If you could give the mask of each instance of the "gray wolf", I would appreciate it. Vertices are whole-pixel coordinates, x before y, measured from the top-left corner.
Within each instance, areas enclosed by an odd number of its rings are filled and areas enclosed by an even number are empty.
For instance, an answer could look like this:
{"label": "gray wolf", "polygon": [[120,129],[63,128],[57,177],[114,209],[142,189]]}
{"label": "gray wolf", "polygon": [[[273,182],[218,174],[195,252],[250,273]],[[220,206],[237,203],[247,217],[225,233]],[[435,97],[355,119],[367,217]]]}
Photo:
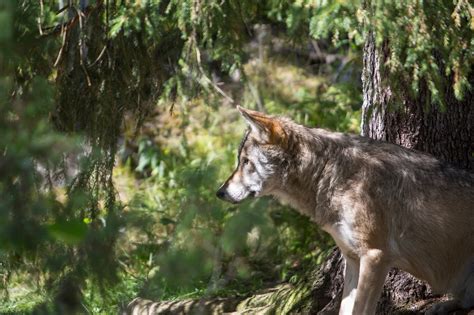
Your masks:
{"label": "gray wolf", "polygon": [[240,112],[249,125],[238,151],[238,165],[229,178],[217,192],[217,197],[232,203],[238,203],[247,198],[271,195],[293,207],[316,223],[333,237],[345,259],[344,285],[342,301],[339,314],[374,314],[386,275],[391,267],[398,267],[429,283],[435,291],[451,293],[454,299],[432,307],[430,313],[444,313],[459,308],[469,308],[474,306],[474,175],[447,165],[432,156],[385,142],[381,142],[359,136],[327,131],[323,129],[305,127],[283,117],[275,117],[238,107]]}

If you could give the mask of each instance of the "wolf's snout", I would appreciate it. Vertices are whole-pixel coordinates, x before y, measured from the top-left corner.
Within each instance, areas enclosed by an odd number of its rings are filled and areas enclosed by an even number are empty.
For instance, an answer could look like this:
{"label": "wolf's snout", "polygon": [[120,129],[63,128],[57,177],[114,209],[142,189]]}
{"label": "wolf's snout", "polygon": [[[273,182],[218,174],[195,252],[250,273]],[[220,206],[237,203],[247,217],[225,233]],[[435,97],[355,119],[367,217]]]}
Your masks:
{"label": "wolf's snout", "polygon": [[225,190],[224,190],[222,186],[216,193],[216,196],[220,199],[225,200],[226,194]]}

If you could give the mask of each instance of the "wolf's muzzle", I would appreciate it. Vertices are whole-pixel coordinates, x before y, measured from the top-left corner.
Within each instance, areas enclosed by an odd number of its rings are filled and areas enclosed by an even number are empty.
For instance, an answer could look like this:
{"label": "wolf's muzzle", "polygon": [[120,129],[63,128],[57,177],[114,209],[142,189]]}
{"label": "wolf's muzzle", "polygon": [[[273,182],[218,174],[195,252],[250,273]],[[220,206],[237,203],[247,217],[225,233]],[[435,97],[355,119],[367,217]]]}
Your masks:
{"label": "wolf's muzzle", "polygon": [[224,185],[216,192],[216,196],[220,199],[224,201],[229,202],[233,204],[236,204],[240,202],[235,200],[228,194],[226,185]]}
{"label": "wolf's muzzle", "polygon": [[224,200],[226,200],[226,193],[224,189],[222,188],[220,188],[216,193],[216,195],[219,199]]}

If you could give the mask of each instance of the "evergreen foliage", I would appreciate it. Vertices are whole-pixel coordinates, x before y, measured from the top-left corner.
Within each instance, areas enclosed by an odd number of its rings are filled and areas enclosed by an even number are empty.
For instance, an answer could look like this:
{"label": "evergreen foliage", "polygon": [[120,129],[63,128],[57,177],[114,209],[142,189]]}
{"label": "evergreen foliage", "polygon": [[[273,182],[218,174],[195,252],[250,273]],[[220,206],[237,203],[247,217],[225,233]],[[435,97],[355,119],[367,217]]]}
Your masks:
{"label": "evergreen foliage", "polygon": [[[315,263],[323,254],[329,240],[309,227],[307,222],[288,214],[288,209],[265,203],[246,204],[240,214],[229,216],[227,205],[215,204],[213,191],[222,176],[211,164],[217,161],[227,170],[233,163],[232,143],[239,134],[225,129],[226,120],[216,114],[202,113],[190,104],[210,110],[204,103],[217,104],[254,103],[260,96],[271,113],[286,109],[301,121],[342,130],[355,130],[360,94],[358,86],[350,83],[360,67],[360,56],[364,40],[371,31],[387,55],[385,67],[391,74],[391,83],[408,82],[414,95],[423,83],[429,87],[433,102],[443,103],[443,92],[452,87],[457,98],[462,98],[466,90],[472,88],[474,10],[469,1],[374,1],[276,0],[254,1],[178,0],[92,1],[4,0],[0,4],[0,263],[1,284],[6,290],[13,280],[38,288],[42,295],[41,302],[27,307],[46,312],[64,312],[66,307],[98,307],[103,296],[109,297],[117,305],[140,290],[166,297],[196,290],[209,292],[207,282],[218,274],[216,259],[230,265],[236,256],[248,262],[235,267],[239,274],[236,278],[248,287],[252,256],[258,252],[267,259],[275,252],[273,265],[283,262],[277,277],[292,277],[291,266],[307,258],[304,253],[319,246],[319,254],[306,260]],[[271,72],[278,62],[257,65],[250,60],[255,53],[252,47],[263,26],[268,26],[270,34],[296,51],[314,40],[333,54],[348,56],[349,62],[335,62],[322,75],[329,78],[329,71],[341,73],[350,65],[354,70],[347,80],[336,75],[317,84],[309,83],[295,93],[287,93],[284,83],[274,92],[278,76]],[[179,146],[136,136],[158,103],[160,116],[170,107],[181,114],[180,130],[192,128],[198,119],[207,133],[194,141],[188,133],[179,137]],[[122,137],[139,143],[138,151],[124,160],[124,172],[142,181],[142,192],[133,193],[129,205],[118,201],[112,174]],[[260,252],[239,245],[255,227],[259,229],[266,244]],[[237,72],[242,74],[236,83],[247,87],[243,93],[221,88],[214,76],[228,83]],[[128,230],[138,231],[146,234],[131,251],[123,240]],[[195,279],[184,271],[196,261],[201,263]],[[255,96],[252,83],[257,83],[261,95]],[[125,294],[109,295],[113,286]],[[164,126],[160,131],[172,134],[175,129]],[[267,213],[262,210],[267,204],[272,210]],[[211,281],[219,290],[218,278]],[[224,130],[231,135],[222,139]]]}

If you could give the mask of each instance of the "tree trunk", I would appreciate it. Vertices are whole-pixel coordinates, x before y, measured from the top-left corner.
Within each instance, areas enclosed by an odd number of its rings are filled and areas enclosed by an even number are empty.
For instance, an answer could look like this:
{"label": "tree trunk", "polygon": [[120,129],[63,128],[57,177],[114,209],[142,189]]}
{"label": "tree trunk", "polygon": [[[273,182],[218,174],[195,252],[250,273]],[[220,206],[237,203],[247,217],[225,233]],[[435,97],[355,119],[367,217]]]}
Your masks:
{"label": "tree trunk", "polygon": [[[364,66],[362,78],[364,98],[361,129],[361,134],[379,140],[383,140],[409,148],[429,153],[442,160],[461,168],[470,170],[474,170],[474,111],[472,90],[467,92],[462,101],[455,99],[451,78],[445,78],[445,109],[432,103],[427,86],[422,84],[416,97],[410,96],[408,83],[404,88],[402,82],[398,82],[399,90],[394,91],[391,86],[387,85],[388,79],[381,70],[383,59],[382,49],[376,48],[373,36],[369,35],[364,48]],[[469,81],[472,87],[474,81],[472,73]],[[397,94],[400,104],[396,104],[395,93]],[[398,110],[390,110],[390,108],[398,108]]]}

